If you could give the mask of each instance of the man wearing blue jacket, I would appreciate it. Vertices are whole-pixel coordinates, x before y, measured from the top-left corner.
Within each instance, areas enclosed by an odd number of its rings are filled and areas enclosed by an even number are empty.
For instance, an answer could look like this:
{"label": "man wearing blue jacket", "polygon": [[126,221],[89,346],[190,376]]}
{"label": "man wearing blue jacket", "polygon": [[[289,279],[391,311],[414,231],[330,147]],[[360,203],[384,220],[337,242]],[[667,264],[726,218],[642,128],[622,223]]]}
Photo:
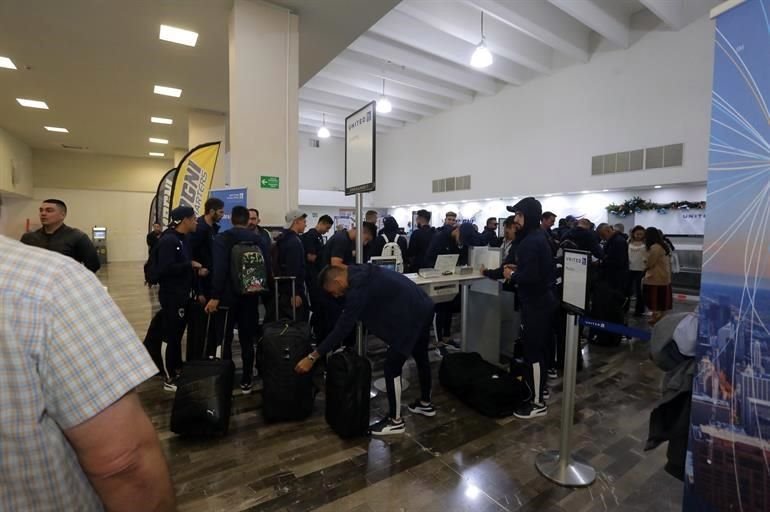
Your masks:
{"label": "man wearing blue jacket", "polygon": [[308,373],[317,360],[338,346],[354,329],[357,321],[361,320],[365,328],[388,344],[384,369],[389,407],[389,416],[371,427],[371,434],[380,436],[400,434],[405,431],[404,421],[401,417],[401,374],[403,365],[410,356],[414,358],[417,366],[422,397],[408,406],[410,412],[430,417],[435,416],[436,412],[431,402],[431,371],[428,356],[429,331],[433,315],[433,302],[422,289],[402,274],[373,265],[365,264],[345,267],[327,267],[321,272],[320,280],[325,290],[335,298],[346,298],[345,309],[332,330],[315,351],[297,364],[296,369],[297,373]]}
{"label": "man wearing blue jacket", "polygon": [[259,333],[259,319],[258,310],[260,293],[238,295],[234,289],[231,264],[231,253],[234,246],[240,243],[250,243],[258,247],[263,256],[265,265],[265,276],[270,275],[270,249],[259,235],[248,228],[249,210],[242,206],[234,206],[231,215],[232,228],[218,235],[214,241],[213,252],[213,263],[214,267],[211,292],[211,298],[208,302],[205,309],[208,314],[216,313],[220,305],[229,307],[228,315],[220,314],[216,316],[216,334],[218,343],[223,343],[223,359],[232,359],[231,347],[234,335],[234,326],[238,326],[243,372],[240,385],[243,394],[250,394],[252,390],[252,382],[255,359],[254,345]]}
{"label": "man wearing blue jacket", "polygon": [[430,226],[432,213],[424,209],[417,211],[417,220],[416,218],[417,227],[412,234],[409,242],[407,258],[409,263],[408,268],[408,272],[417,273],[420,269],[428,267],[426,260],[429,247],[436,230]]}
{"label": "man wearing blue jacket", "polygon": [[165,376],[164,389],[168,391],[176,391],[176,380],[182,368],[181,342],[187,323],[186,313],[194,283],[194,275],[201,267],[200,263],[193,261],[185,238],[197,228],[194,209],[185,205],[172,209],[171,216],[172,225],[158,241],[157,250],[156,270],[159,277],[159,300],[162,310],[164,338],[167,345],[163,362]]}
{"label": "man wearing blue jacket", "polygon": [[281,284],[279,288],[280,294],[280,311],[282,316],[291,317],[293,307],[299,320],[306,318],[307,305],[308,301],[305,288],[306,276],[306,259],[304,245],[300,236],[305,232],[307,214],[299,210],[290,210],[285,217],[285,228],[276,240],[277,248],[276,276],[295,277],[295,294],[291,296],[291,283]]}
{"label": "man wearing blue jacket", "polygon": [[558,304],[555,293],[556,270],[549,242],[545,231],[540,228],[542,205],[535,199],[529,196],[507,210],[515,213],[515,221],[518,226],[517,234],[516,265],[505,267],[504,278],[516,285],[520,302],[523,337],[524,358],[527,365],[527,380],[533,392],[533,400],[519,408],[514,414],[517,418],[526,419],[547,415],[547,408],[543,395],[546,383],[548,366],[547,362],[550,346],[553,342],[551,323]]}

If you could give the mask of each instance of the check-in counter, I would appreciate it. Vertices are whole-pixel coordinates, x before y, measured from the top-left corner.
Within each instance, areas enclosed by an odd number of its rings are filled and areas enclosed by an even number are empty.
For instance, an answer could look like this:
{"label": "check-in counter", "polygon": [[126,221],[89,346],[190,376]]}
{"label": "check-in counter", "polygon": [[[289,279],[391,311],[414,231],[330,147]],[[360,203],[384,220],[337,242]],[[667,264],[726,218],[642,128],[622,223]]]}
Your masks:
{"label": "check-in counter", "polygon": [[[469,336],[464,350],[479,352],[488,362],[499,363],[501,354],[512,358],[514,341],[520,336],[520,317],[518,312],[514,310],[514,293],[504,290],[503,282],[486,278],[472,284],[468,289],[467,329]],[[500,249],[488,247],[472,247],[469,254],[470,264],[480,269],[482,265],[487,268],[498,268],[502,263],[503,258]]]}
{"label": "check-in counter", "polygon": [[502,282],[486,278],[480,274],[481,267],[496,268],[501,264],[501,252],[499,248],[479,247],[472,247],[469,254],[472,273],[460,274],[459,269],[452,275],[423,278],[417,274],[406,274],[410,279],[424,289],[427,294],[437,303],[449,302],[461,293],[461,347],[463,351],[477,351],[488,361],[498,364],[501,354],[511,357],[513,353],[513,344],[520,334],[520,320],[518,312],[514,311],[514,293],[504,290]]}

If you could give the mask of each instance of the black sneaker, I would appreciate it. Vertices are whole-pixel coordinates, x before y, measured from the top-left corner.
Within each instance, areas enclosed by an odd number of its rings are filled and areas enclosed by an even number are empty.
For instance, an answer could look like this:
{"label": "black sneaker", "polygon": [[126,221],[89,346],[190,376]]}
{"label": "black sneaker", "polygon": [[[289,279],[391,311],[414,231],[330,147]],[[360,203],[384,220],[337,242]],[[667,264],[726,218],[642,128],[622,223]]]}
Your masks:
{"label": "black sneaker", "polygon": [[396,421],[389,418],[385,418],[370,427],[369,434],[376,436],[384,436],[401,434],[405,432],[405,423],[403,419]]}
{"label": "black sneaker", "polygon": [[520,419],[531,419],[547,415],[547,406],[543,403],[538,404],[534,402],[529,402],[518,409],[514,412],[514,416]]}
{"label": "black sneaker", "polygon": [[554,368],[550,368],[547,373],[548,379],[552,380],[559,379],[558,370]]}
{"label": "black sneaker", "polygon": [[241,384],[240,387],[243,395],[247,395],[252,393],[253,386],[251,382],[246,384]]}
{"label": "black sneaker", "polygon": [[436,410],[431,403],[425,406],[420,400],[416,400],[416,401],[408,405],[408,410],[415,414],[420,414],[428,417],[432,417],[436,415]]}

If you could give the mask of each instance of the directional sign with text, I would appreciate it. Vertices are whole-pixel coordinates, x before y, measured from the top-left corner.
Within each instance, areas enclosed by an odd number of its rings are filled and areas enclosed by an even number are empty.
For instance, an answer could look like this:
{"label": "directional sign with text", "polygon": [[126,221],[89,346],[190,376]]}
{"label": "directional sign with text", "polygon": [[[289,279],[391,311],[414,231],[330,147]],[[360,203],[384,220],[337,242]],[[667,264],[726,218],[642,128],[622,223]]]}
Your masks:
{"label": "directional sign with text", "polygon": [[261,176],[260,181],[260,187],[264,189],[279,189],[280,178],[276,176]]}

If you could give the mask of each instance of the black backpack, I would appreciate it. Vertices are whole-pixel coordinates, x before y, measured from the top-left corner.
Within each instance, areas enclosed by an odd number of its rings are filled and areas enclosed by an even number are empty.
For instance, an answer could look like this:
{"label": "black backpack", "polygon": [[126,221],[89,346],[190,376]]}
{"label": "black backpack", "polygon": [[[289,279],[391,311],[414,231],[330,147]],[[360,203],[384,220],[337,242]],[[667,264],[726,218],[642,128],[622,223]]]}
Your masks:
{"label": "black backpack", "polygon": [[[160,276],[158,266],[158,252],[161,240],[169,230],[166,230],[156,244],[152,248],[148,258],[143,267],[145,284],[149,286],[159,285]],[[176,244],[179,244],[178,240]]]}

